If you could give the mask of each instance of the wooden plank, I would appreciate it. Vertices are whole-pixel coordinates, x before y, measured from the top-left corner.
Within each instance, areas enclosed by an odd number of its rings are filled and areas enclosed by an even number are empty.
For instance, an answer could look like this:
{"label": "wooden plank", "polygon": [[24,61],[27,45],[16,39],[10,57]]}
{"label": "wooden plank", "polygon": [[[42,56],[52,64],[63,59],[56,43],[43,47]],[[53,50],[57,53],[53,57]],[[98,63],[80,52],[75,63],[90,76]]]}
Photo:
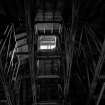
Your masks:
{"label": "wooden plank", "polygon": [[99,77],[102,67],[103,64],[105,59],[105,38],[104,40],[101,52],[100,51],[100,56],[97,64],[94,71],[95,71],[95,73],[92,81],[91,84],[89,92],[89,96],[87,101],[87,105],[89,105],[90,101],[91,101],[92,97],[97,85],[97,81],[99,78]]}

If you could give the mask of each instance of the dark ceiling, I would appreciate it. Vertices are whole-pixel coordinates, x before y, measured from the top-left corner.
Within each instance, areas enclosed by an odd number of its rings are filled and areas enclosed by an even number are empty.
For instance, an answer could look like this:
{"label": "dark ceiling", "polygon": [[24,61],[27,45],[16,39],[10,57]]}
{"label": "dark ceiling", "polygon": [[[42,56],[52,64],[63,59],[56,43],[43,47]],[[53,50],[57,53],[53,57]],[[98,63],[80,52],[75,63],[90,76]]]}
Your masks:
{"label": "dark ceiling", "polygon": [[[105,0],[77,0],[78,1],[79,9],[78,7],[79,12],[79,16],[78,14],[80,21],[81,21],[90,23],[94,25],[96,30],[100,30],[97,32],[102,33],[103,33],[105,29],[104,30],[105,25],[104,23],[105,18],[104,13],[105,15]],[[20,19],[24,19],[25,14],[24,11],[24,1],[26,1],[28,3],[27,1],[29,0],[0,0],[0,22],[2,23],[9,22],[13,21],[11,22],[16,22]],[[44,5],[47,5],[47,3],[51,4],[52,8],[56,10],[57,9],[61,10],[61,11],[63,15],[63,16],[67,22],[71,21],[72,9],[72,2],[76,0],[33,0],[34,2],[34,6],[35,8],[33,9],[42,8],[43,8]],[[49,7],[48,8],[49,10]]]}

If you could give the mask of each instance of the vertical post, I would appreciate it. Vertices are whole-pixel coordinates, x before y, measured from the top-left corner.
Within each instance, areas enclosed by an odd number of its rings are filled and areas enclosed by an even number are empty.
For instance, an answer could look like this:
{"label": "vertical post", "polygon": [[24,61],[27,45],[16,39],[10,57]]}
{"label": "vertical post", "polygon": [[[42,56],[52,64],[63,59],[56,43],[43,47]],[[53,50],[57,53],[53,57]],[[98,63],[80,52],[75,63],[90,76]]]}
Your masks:
{"label": "vertical post", "polygon": [[26,99],[26,81],[27,80],[23,79],[23,85],[22,83],[23,87],[23,105],[26,105],[27,100]]}
{"label": "vertical post", "polygon": [[32,87],[33,99],[33,105],[36,104],[36,92],[35,77],[35,63],[34,48],[34,35],[32,27],[32,23],[31,10],[31,2],[33,1],[29,0],[25,0],[25,6],[24,4],[25,10],[25,17],[26,23],[27,37],[28,41],[29,55],[29,61],[30,69],[31,83]]}
{"label": "vertical post", "polygon": [[20,87],[21,81],[21,77],[20,75],[17,79],[17,81],[15,83],[16,97],[16,101],[17,105],[20,105]]}
{"label": "vertical post", "polygon": [[72,17],[71,30],[69,26],[68,29],[66,27],[65,31],[67,31],[66,34],[65,46],[66,48],[66,54],[67,68],[67,72],[66,74],[67,78],[66,76],[65,90],[64,89],[65,93],[65,95],[66,97],[69,91],[69,87],[71,74],[71,70],[73,58],[74,48],[75,38],[77,30],[78,20],[78,0],[74,0],[73,2],[72,9]]}

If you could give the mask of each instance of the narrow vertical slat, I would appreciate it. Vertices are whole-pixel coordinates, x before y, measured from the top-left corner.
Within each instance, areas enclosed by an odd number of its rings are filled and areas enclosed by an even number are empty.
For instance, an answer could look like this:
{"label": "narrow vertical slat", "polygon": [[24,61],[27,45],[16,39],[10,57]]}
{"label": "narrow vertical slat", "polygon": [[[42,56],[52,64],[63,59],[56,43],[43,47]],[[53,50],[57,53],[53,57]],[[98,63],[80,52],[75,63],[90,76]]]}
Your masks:
{"label": "narrow vertical slat", "polygon": [[27,32],[27,36],[28,40],[27,43],[28,41],[29,51],[29,63],[30,67],[31,81],[32,88],[33,98],[33,105],[35,104],[36,105],[36,90],[35,75],[35,70],[34,72],[35,68],[35,63],[34,59],[35,61],[34,54],[34,36],[32,28],[32,24],[31,20],[32,22],[31,17],[32,19],[31,14],[31,6],[29,1],[31,0],[28,0],[28,2],[26,2],[27,0],[24,1],[25,13],[26,26]]}

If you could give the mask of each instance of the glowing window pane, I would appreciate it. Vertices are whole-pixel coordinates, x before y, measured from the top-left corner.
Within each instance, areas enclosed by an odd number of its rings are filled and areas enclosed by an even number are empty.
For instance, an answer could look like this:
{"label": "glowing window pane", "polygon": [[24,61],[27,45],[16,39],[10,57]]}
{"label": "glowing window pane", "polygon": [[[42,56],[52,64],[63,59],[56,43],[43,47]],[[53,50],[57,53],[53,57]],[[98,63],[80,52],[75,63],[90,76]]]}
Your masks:
{"label": "glowing window pane", "polygon": [[38,49],[43,50],[52,50],[56,48],[56,36],[40,36],[38,39]]}

